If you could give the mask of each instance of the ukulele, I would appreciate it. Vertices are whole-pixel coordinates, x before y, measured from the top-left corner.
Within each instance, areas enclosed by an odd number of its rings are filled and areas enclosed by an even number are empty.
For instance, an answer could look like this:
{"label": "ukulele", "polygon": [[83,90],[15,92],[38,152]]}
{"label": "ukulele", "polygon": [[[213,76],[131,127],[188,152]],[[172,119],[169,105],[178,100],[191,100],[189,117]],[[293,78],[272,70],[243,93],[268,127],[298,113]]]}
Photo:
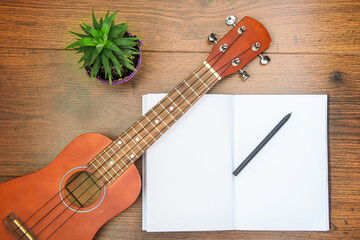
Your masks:
{"label": "ukulele", "polygon": [[217,41],[217,36],[212,33],[209,37],[209,41],[216,43],[207,59],[183,81],[179,84],[165,97],[116,139],[113,141],[103,135],[92,133],[85,134],[76,138],[46,167],[34,173],[0,184],[0,233],[1,239],[21,239],[25,240],[44,239],[92,239],[100,227],[113,217],[128,208],[138,197],[141,187],[141,179],[137,169],[133,163],[177,121],[193,105],[218,82],[227,76],[239,71],[245,80],[250,76],[241,69],[249,62],[257,56],[261,58],[260,63],[265,64],[271,59],[260,54],[271,45],[271,38],[263,25],[251,17],[244,17],[239,23],[235,25],[235,17],[231,16],[226,19],[226,24],[234,27],[221,40]]}

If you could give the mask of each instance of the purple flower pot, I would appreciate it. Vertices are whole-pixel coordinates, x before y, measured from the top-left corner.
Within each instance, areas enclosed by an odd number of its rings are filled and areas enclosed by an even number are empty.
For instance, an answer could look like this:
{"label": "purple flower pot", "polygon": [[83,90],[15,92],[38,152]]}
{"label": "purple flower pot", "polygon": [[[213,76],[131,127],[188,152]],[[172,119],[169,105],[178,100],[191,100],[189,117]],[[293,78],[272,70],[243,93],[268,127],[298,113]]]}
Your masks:
{"label": "purple flower pot", "polygon": [[[138,59],[138,61],[136,67],[136,71],[133,71],[130,75],[123,79],[119,81],[112,81],[112,85],[116,85],[124,83],[130,80],[137,72],[140,67],[141,64],[142,54],[140,45],[144,45],[143,44],[141,40],[136,40],[138,41],[138,45],[137,46],[140,53]],[[95,79],[104,84],[110,85],[110,82],[107,80],[103,79],[98,76],[96,76]],[[85,67],[86,72],[89,77],[90,77],[91,72],[91,68],[89,67]],[[134,36],[130,33],[128,31],[128,34],[132,37],[137,37],[135,36]]]}

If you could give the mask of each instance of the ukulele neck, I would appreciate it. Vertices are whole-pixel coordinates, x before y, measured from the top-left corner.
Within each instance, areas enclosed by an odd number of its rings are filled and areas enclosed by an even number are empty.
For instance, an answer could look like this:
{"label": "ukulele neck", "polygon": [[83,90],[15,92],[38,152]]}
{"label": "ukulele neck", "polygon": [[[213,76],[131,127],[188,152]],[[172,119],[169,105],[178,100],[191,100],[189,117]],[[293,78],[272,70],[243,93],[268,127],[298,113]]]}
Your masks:
{"label": "ukulele neck", "polygon": [[124,172],[182,116],[206,93],[222,78],[218,74],[207,62],[204,62],[183,81],[179,84],[166,96],[152,108],[115,140],[110,144],[88,164],[90,169],[98,178],[102,180],[104,184],[110,185]]}

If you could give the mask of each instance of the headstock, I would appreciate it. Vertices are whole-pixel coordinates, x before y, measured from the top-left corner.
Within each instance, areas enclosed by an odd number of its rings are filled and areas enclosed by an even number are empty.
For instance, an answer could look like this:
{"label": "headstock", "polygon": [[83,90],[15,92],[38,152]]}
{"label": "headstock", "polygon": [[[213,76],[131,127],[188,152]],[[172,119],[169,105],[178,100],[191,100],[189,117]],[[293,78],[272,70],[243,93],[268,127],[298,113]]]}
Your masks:
{"label": "headstock", "polygon": [[226,24],[234,26],[232,30],[227,33],[221,40],[217,41],[217,36],[213,33],[209,35],[209,41],[216,43],[206,61],[210,64],[215,71],[223,78],[240,70],[242,76],[245,80],[250,76],[241,69],[257,56],[261,57],[260,64],[266,64],[271,60],[267,56],[263,56],[261,53],[271,45],[271,39],[269,33],[261,23],[250,17],[246,16],[237,24],[235,24],[235,17],[231,16],[226,19]]}

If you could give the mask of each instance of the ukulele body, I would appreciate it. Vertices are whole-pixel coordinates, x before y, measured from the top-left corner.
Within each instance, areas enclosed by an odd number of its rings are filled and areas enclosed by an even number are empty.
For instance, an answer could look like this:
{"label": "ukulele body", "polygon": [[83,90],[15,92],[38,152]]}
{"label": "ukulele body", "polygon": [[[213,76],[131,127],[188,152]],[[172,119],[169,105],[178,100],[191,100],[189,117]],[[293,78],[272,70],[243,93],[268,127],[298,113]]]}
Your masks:
{"label": "ukulele body", "polygon": [[[3,220],[13,212],[20,222],[24,224],[29,231],[31,235],[22,237],[21,239],[45,239],[50,236],[50,239],[92,239],[100,227],[110,219],[129,207],[137,198],[140,192],[141,186],[141,182],[139,173],[135,165],[130,166],[114,183],[108,186],[100,186],[99,190],[92,199],[90,205],[79,208],[79,203],[75,207],[75,200],[71,202],[70,199],[66,199],[63,188],[67,182],[71,182],[71,177],[85,170],[88,163],[107,146],[111,143],[110,139],[102,135],[93,133],[89,133],[80,136],[76,138],[46,167],[34,173],[0,184],[0,217],[2,221],[0,225],[0,233],[1,239],[19,239],[21,235],[21,229],[17,228],[15,234],[10,231]],[[36,212],[38,212],[27,221],[25,221]],[[60,190],[62,194],[58,194]]]}

